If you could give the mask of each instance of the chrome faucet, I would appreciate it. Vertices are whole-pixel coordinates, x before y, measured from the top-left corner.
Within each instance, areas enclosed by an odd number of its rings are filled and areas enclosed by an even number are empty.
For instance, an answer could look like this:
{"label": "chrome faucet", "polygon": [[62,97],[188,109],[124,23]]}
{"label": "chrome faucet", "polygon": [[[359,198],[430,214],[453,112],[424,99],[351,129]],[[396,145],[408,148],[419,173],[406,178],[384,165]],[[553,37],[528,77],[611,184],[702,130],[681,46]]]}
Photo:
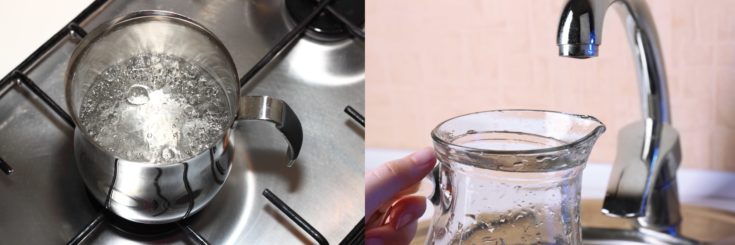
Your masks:
{"label": "chrome faucet", "polygon": [[564,6],[559,23],[557,40],[560,56],[578,58],[596,57],[602,40],[602,29],[606,11],[611,6],[616,7],[625,25],[637,70],[643,114],[643,120],[624,126],[619,135],[618,150],[602,209],[603,213],[613,216],[637,218],[634,226],[677,236],[681,220],[676,179],[676,174],[681,158],[681,153],[678,133],[671,125],[671,119],[664,66],[656,30],[647,4],[641,0],[568,0]]}

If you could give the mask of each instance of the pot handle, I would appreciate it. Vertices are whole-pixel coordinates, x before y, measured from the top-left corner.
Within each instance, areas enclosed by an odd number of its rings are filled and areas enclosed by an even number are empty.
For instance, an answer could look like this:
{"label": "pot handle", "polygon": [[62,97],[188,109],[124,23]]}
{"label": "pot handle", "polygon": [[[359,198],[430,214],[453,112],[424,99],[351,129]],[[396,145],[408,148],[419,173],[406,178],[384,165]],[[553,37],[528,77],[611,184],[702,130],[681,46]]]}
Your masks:
{"label": "pot handle", "polygon": [[266,96],[241,96],[239,101],[238,120],[260,120],[274,123],[276,127],[285,137],[288,143],[287,153],[289,158],[288,166],[291,167],[298,156],[301,148],[303,137],[303,133],[300,121],[293,110],[282,100]]}

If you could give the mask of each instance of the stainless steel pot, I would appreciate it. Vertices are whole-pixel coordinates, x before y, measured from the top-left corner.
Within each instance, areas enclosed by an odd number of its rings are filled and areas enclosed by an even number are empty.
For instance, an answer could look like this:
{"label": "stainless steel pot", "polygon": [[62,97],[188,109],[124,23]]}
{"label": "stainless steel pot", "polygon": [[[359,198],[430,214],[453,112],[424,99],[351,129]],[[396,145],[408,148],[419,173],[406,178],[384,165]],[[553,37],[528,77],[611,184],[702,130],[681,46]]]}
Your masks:
{"label": "stainless steel pot", "polygon": [[[289,167],[298,155],[302,141],[302,129],[297,117],[287,104],[280,100],[265,96],[240,96],[238,77],[232,58],[224,46],[210,31],[188,18],[174,13],[162,11],[140,11],[114,20],[95,29],[83,39],[72,55],[66,75],[66,93],[67,102],[77,126],[74,135],[74,148],[78,168],[87,187],[97,201],[116,214],[131,221],[151,224],[173,222],[187,217],[197,212],[210,201],[222,186],[230,171],[232,156],[231,144],[228,139],[236,120],[261,120],[273,123],[288,141]],[[91,138],[89,133],[80,122],[79,115],[83,98],[92,85],[96,76],[107,68],[140,53],[163,53],[176,56],[198,65],[209,73],[223,89],[228,102],[229,118],[220,140],[210,145],[208,149],[182,161],[162,164],[129,160],[105,150]]]}

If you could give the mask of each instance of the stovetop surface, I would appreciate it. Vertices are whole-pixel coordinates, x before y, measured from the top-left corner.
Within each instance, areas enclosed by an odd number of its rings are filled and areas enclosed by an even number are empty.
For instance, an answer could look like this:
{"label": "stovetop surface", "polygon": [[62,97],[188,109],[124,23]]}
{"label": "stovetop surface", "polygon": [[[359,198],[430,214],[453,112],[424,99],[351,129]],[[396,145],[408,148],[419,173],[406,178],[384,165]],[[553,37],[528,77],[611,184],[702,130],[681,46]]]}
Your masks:
{"label": "stovetop surface", "polygon": [[[334,244],[342,240],[362,217],[364,210],[364,133],[363,128],[343,112],[346,105],[354,106],[359,112],[364,112],[364,43],[348,38],[338,41],[326,41],[306,35],[296,42],[242,89],[242,94],[267,95],[283,99],[291,106],[300,118],[304,132],[303,149],[293,168],[286,167],[286,144],[270,124],[259,122],[239,123],[232,140],[236,155],[231,173],[220,192],[206,208],[184,222],[212,244],[282,244],[311,243],[315,242],[259,194],[268,187]],[[51,111],[43,102],[19,84],[0,97],[0,156],[14,167],[15,173],[10,176],[0,175],[0,244],[52,244],[67,243],[101,212],[89,198],[75,165],[72,140],[73,130]],[[281,0],[220,1],[174,0],[152,1],[120,1],[111,1],[81,25],[88,32],[101,23],[137,10],[159,9],[172,11],[189,17],[205,26],[221,39],[232,55],[241,77],[283,36],[294,26]],[[68,37],[26,74],[66,110],[63,78],[68,59],[79,41]],[[112,227],[109,219],[101,224],[84,240],[83,244],[148,243],[195,244],[193,240],[181,231],[155,235],[131,234]]]}

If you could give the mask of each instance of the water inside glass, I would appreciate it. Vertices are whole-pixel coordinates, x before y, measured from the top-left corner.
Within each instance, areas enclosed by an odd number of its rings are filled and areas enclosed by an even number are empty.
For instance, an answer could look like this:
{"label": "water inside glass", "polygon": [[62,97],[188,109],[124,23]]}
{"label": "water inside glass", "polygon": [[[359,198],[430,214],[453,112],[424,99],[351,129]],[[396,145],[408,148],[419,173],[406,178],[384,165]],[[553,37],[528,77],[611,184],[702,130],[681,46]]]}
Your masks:
{"label": "water inside glass", "polygon": [[221,139],[230,115],[224,90],[206,70],[177,56],[160,53],[149,53],[138,55],[109,67],[98,75],[85,95],[80,109],[80,123],[93,141],[105,150],[123,159],[151,163],[172,163],[189,158],[205,150],[216,141]]}

